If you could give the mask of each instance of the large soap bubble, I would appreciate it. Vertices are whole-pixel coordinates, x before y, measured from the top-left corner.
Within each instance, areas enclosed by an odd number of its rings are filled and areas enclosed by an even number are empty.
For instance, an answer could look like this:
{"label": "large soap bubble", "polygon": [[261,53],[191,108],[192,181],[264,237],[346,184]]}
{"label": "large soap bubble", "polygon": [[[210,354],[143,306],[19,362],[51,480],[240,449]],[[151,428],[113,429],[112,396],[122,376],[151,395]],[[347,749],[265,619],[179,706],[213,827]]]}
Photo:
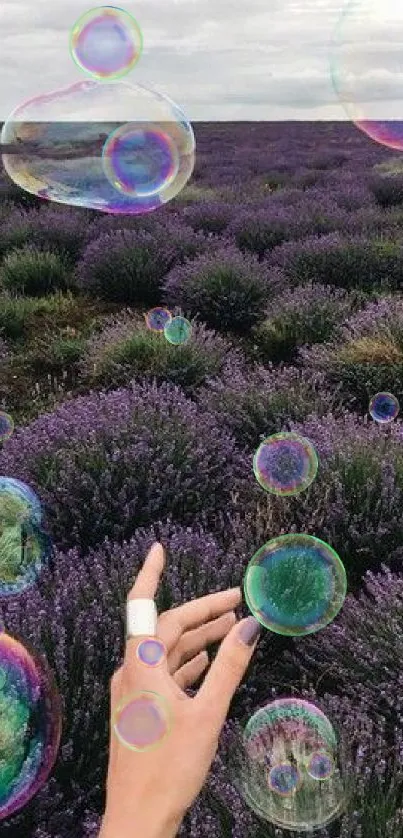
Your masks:
{"label": "large soap bubble", "polygon": [[51,542],[49,538],[40,527],[42,516],[42,510],[39,498],[30,487],[21,481],[11,478],[1,476],[0,481],[0,597],[19,594],[37,581],[38,576],[51,552]]}
{"label": "large soap bubble", "polygon": [[403,4],[393,0],[350,0],[344,8],[335,31],[331,57],[331,76],[334,88],[347,115],[367,136],[379,143],[393,149],[403,150],[403,100],[401,94],[403,79],[402,50],[403,34]]}
{"label": "large soap bubble", "polygon": [[266,628],[278,634],[289,636],[301,636],[316,632],[331,622],[342,607],[346,595],[347,585],[345,568],[338,555],[329,545],[317,538],[304,534],[287,534],[270,540],[257,551],[248,564],[244,580],[244,588],[246,601],[255,618]]}
{"label": "large soap bubble", "polygon": [[192,174],[195,160],[195,141],[192,127],[179,107],[168,97],[146,86],[119,81],[106,84],[98,81],[84,81],[32,99],[15,109],[4,124],[1,135],[4,167],[14,182],[28,192],[59,203],[86,207],[114,214],[140,214],[149,212],[170,201],[181,191]]}
{"label": "large soap bubble", "polygon": [[294,698],[283,698],[269,703],[257,711],[250,719],[243,733],[232,762],[234,780],[247,804],[262,818],[284,828],[307,831],[324,826],[341,814],[348,801],[346,777],[346,742],[340,742],[332,723],[317,706],[307,701]]}
{"label": "large soap bubble", "polygon": [[53,676],[43,660],[32,650],[15,638],[3,632],[0,636],[0,717],[1,721],[0,740],[0,819],[6,818],[22,808],[39,790],[47,780],[56,759],[61,735],[61,704]]}

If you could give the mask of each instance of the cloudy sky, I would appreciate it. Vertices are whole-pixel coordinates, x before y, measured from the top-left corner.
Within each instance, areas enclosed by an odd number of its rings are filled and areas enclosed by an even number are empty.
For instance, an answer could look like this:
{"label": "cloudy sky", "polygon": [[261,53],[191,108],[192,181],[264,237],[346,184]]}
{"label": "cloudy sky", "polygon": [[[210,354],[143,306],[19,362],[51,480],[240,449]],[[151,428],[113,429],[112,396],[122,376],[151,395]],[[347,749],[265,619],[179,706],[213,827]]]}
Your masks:
{"label": "cloudy sky", "polygon": [[[232,120],[321,120],[346,119],[346,114],[331,84],[329,68],[329,51],[334,28],[345,5],[342,0],[184,0],[140,0],[129,2],[117,3],[135,16],[141,27],[144,39],[144,51],[140,62],[128,77],[128,81],[150,83],[169,95],[180,104],[191,120],[219,121]],[[83,0],[0,0],[0,120],[4,120],[17,105],[32,97],[83,80],[83,75],[70,57],[67,39],[72,26],[79,16],[96,4]],[[381,64],[375,60],[372,79],[367,55],[361,57],[361,70],[364,63],[368,99],[375,93],[391,102],[391,78],[394,98],[403,100],[397,93],[397,77],[402,78],[400,66],[384,67],[390,59],[391,49],[388,32],[384,32],[379,43],[372,38],[372,50],[376,57],[386,44]],[[367,33],[361,24],[363,50],[368,48]],[[389,3],[397,4],[398,0],[383,0],[383,7]],[[400,56],[401,42],[400,37],[397,48]],[[392,102],[389,117],[394,115]]]}

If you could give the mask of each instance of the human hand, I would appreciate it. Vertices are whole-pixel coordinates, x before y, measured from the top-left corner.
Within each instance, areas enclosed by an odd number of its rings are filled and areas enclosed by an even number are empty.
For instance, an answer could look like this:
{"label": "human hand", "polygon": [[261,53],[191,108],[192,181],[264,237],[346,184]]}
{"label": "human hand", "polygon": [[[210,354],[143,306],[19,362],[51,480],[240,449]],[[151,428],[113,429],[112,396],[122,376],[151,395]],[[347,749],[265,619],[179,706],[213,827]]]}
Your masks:
{"label": "human hand", "polygon": [[[241,602],[240,588],[234,588],[197,599],[163,613],[158,619],[157,636],[165,645],[168,654],[157,668],[146,667],[136,658],[136,648],[145,637],[134,637],[127,640],[124,662],[111,679],[111,727],[106,809],[100,838],[170,838],[176,834],[185,813],[201,790],[217,750],[219,735],[226,718],[232,698],[250,662],[259,634],[259,623],[251,616],[237,623],[233,609]],[[114,713],[119,703],[142,690],[154,691],[167,700],[173,720],[169,735],[154,749],[142,752],[133,751],[120,742],[113,730]],[[165,563],[164,550],[158,542],[151,549],[129,595],[129,599],[154,599]],[[184,690],[197,681],[209,664],[206,646],[225,637],[197,695],[191,698]]]}

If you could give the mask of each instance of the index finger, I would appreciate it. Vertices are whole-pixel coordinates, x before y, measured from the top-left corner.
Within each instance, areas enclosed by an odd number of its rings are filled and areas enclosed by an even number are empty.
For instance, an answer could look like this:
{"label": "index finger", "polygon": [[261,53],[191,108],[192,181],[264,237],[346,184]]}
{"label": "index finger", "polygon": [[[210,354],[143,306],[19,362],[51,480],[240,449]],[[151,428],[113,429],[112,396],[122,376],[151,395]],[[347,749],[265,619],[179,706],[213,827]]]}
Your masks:
{"label": "index finger", "polygon": [[128,595],[128,600],[139,599],[154,599],[157,591],[160,580],[165,564],[165,550],[159,542],[155,542],[148,553],[141,569],[138,574],[135,582]]}

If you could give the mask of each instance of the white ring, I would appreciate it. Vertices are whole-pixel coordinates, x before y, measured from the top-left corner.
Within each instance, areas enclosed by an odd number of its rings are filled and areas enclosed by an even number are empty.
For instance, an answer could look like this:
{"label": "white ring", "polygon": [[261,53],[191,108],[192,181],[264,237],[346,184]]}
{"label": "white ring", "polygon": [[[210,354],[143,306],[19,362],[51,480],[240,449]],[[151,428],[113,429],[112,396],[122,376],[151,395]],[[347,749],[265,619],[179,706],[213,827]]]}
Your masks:
{"label": "white ring", "polygon": [[154,600],[150,599],[133,599],[127,601],[126,624],[126,637],[129,638],[143,635],[148,636],[156,636],[157,630],[157,621],[158,617],[157,610]]}

